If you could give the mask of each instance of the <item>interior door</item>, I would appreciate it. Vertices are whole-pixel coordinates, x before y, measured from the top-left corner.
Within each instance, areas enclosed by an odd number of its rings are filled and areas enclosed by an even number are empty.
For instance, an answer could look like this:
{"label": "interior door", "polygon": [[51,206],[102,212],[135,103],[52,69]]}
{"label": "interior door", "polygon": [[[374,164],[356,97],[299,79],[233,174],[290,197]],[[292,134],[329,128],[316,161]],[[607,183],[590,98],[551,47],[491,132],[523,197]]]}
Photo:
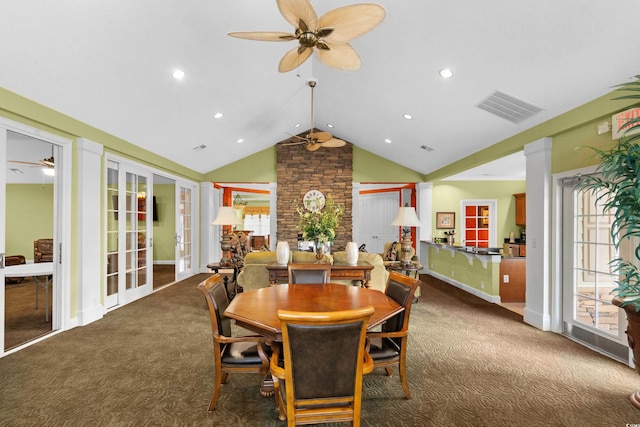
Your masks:
{"label": "interior door", "polygon": [[176,281],[193,275],[193,190],[190,186],[178,185],[176,187],[176,237],[175,241],[176,245]]}
{"label": "interior door", "polygon": [[361,194],[359,198],[359,219],[360,227],[359,234],[361,241],[359,244],[366,244],[366,251],[372,253],[382,253],[385,243],[391,241],[398,241],[399,237],[398,227],[390,225],[398,211],[400,204],[399,191],[390,191],[368,194]]}
{"label": "interior door", "polygon": [[624,242],[618,249],[613,245],[610,233],[610,229],[613,218],[612,214],[604,214],[600,203],[596,203],[597,196],[587,191],[579,191],[575,189],[576,180],[568,179],[563,183],[562,227],[563,231],[562,256],[562,288],[563,302],[562,307],[563,333],[624,363],[628,363],[629,351],[624,332],[625,320],[624,311],[611,304],[611,290],[616,287],[617,275],[612,272],[609,262],[615,258],[629,256],[624,252],[629,249],[628,242]]}
{"label": "interior door", "polygon": [[152,218],[151,214],[152,186],[151,174],[133,166],[110,160],[107,166],[107,219],[106,240],[107,244],[106,295],[106,308],[127,303],[151,293],[153,280],[151,252]]}

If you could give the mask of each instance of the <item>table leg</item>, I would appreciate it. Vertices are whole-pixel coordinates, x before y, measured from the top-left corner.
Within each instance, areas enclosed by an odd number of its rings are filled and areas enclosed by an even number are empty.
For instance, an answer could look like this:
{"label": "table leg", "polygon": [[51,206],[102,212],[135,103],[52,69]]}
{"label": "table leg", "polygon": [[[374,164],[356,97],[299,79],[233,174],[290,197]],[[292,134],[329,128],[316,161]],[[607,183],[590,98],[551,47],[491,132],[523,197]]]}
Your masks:
{"label": "table leg", "polygon": [[262,384],[260,388],[260,392],[261,396],[266,397],[273,397],[275,393],[274,388],[274,382],[272,376],[270,372],[267,372],[267,373],[264,378]]}

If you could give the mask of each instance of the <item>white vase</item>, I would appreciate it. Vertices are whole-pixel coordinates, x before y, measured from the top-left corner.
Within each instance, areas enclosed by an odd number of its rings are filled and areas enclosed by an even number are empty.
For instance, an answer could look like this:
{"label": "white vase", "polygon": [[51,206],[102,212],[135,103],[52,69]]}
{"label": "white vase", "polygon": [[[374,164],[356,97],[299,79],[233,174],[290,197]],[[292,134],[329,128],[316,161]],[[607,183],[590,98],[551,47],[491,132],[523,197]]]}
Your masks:
{"label": "white vase", "polygon": [[282,265],[287,265],[289,261],[290,251],[289,247],[288,242],[284,241],[278,241],[276,248],[276,260],[277,264]]}
{"label": "white vase", "polygon": [[347,264],[352,265],[356,265],[358,262],[359,255],[359,251],[358,246],[356,242],[348,242],[346,246],[346,254]]}

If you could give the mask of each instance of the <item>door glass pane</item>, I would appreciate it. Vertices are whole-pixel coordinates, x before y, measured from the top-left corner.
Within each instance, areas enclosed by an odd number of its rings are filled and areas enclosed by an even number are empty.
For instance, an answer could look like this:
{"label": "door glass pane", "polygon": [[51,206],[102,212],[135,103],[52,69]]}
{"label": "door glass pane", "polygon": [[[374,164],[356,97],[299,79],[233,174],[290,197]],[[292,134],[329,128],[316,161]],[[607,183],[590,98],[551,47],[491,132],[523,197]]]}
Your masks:
{"label": "door glass pane", "polygon": [[107,202],[106,217],[107,235],[106,237],[107,243],[106,292],[107,296],[115,295],[118,291],[118,280],[119,270],[118,259],[119,237],[118,221],[119,217],[118,188],[118,173],[117,164],[110,164],[107,171]]}
{"label": "door glass pane", "polygon": [[484,204],[478,204],[471,202],[465,202],[466,204],[464,209],[465,217],[463,221],[464,226],[463,243],[466,246],[485,248],[489,247],[489,241],[490,235],[489,231],[490,217],[490,210],[488,205]]}
{"label": "door glass pane", "polygon": [[619,332],[618,317],[618,308],[611,304],[612,297],[611,292],[615,287],[616,275],[612,272],[610,263],[612,259],[618,258],[619,254],[612,241],[610,232],[612,216],[603,214],[602,209],[602,201],[597,201],[598,194],[593,194],[589,191],[579,191],[576,198],[574,252],[575,256],[574,275],[575,319],[608,334],[618,336]]}

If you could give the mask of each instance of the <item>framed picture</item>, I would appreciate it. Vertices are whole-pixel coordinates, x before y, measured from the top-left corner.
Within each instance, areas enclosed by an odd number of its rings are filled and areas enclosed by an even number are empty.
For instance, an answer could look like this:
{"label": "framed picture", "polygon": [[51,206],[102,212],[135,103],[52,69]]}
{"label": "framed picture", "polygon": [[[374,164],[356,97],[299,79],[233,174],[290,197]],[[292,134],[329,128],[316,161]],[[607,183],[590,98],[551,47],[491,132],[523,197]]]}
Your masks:
{"label": "framed picture", "polygon": [[451,229],[455,228],[455,212],[436,212],[436,229]]}

